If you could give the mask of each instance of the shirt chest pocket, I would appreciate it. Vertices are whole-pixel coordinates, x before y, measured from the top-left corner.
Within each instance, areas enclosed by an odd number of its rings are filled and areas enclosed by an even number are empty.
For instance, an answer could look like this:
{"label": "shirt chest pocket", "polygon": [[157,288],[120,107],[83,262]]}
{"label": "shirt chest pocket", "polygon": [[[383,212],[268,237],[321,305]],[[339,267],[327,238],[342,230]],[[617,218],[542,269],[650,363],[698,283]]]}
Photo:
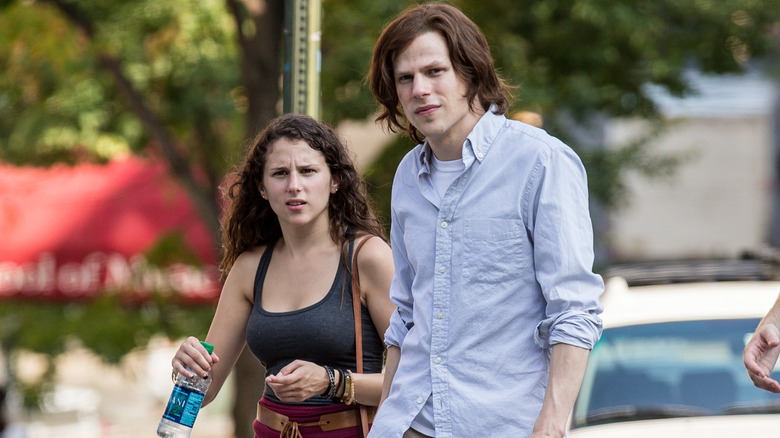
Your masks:
{"label": "shirt chest pocket", "polygon": [[463,273],[467,283],[472,286],[489,285],[515,280],[520,275],[524,261],[524,255],[528,247],[523,221],[515,219],[473,219],[464,221],[464,236]]}

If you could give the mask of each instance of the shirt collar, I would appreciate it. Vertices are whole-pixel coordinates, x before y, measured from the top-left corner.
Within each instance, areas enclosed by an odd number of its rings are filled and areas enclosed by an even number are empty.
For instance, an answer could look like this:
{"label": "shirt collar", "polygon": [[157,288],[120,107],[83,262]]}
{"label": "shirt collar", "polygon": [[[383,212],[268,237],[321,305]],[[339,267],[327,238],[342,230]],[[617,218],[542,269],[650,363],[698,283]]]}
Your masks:
{"label": "shirt collar", "polygon": [[[463,145],[462,154],[462,159],[466,169],[473,163],[475,159],[481,162],[485,158],[490,147],[493,142],[506,121],[506,117],[502,114],[495,114],[494,111],[498,108],[492,104],[489,109],[482,116],[467,137]],[[433,152],[426,138],[423,143],[420,155],[419,154],[420,169],[419,173],[430,173],[430,169]]]}
{"label": "shirt collar", "polygon": [[[486,157],[490,147],[496,138],[499,132],[505,124],[507,118],[502,114],[495,114],[494,111],[498,108],[494,105],[490,105],[492,106],[485,112],[467,137],[464,147],[463,157],[471,156],[471,161],[475,159],[481,162]],[[467,149],[469,149],[469,153],[465,154]],[[471,162],[467,162],[467,167]]]}

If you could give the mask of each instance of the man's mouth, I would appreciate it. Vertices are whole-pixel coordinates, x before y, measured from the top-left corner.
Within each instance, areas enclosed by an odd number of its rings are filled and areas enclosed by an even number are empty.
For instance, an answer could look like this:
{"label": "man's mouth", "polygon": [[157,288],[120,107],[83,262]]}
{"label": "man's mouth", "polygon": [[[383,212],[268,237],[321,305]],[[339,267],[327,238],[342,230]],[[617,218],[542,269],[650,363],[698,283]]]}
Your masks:
{"label": "man's mouth", "polygon": [[420,107],[415,110],[415,113],[419,115],[427,115],[431,113],[439,107],[436,105],[426,105]]}

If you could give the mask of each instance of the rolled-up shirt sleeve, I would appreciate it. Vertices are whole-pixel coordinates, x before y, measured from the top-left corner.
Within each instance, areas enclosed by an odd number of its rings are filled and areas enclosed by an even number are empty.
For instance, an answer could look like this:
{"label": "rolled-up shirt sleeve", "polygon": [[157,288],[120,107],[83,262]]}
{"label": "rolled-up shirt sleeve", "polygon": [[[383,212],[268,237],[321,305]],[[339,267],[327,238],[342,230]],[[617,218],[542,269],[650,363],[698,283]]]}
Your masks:
{"label": "rolled-up shirt sleeve", "polygon": [[602,330],[600,297],[604,289],[602,277],[592,272],[593,260],[593,234],[588,205],[587,179],[583,165],[574,152],[568,148],[558,148],[541,157],[534,171],[536,181],[535,190],[529,192],[528,213],[531,219],[536,277],[546,301],[545,316],[535,329],[534,342],[543,348],[560,343],[591,349],[600,338]]}
{"label": "rolled-up shirt sleeve", "polygon": [[534,342],[542,348],[550,348],[552,345],[560,343],[572,345],[591,350],[601,336],[602,328],[602,324],[601,320],[598,316],[587,313],[576,311],[571,312],[565,312],[544,320],[537,325],[534,337]]}
{"label": "rolled-up shirt sleeve", "polygon": [[397,306],[397,310],[392,314],[389,326],[385,333],[385,343],[388,347],[393,346],[400,347],[409,330],[413,325],[413,299],[411,291],[411,286],[413,279],[413,271],[406,256],[407,252],[403,238],[403,231],[399,229],[398,222],[393,211],[393,218],[391,228],[390,239],[393,250],[393,256],[395,267],[395,271],[390,290],[391,301]]}

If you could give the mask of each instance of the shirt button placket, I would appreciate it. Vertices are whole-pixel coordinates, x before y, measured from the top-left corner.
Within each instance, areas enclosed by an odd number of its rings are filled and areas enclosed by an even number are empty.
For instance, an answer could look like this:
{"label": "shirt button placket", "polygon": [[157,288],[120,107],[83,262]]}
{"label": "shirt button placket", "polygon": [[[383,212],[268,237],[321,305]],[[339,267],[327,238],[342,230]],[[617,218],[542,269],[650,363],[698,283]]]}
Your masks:
{"label": "shirt button placket", "polygon": [[446,381],[446,347],[448,343],[447,332],[447,320],[444,315],[447,310],[449,298],[448,293],[451,287],[450,272],[449,268],[451,263],[452,233],[453,229],[445,211],[442,211],[439,217],[436,243],[435,263],[438,274],[434,280],[433,314],[431,348],[430,353],[431,375],[433,391],[434,414],[445,418],[449,415],[443,411],[442,398],[448,397]]}

